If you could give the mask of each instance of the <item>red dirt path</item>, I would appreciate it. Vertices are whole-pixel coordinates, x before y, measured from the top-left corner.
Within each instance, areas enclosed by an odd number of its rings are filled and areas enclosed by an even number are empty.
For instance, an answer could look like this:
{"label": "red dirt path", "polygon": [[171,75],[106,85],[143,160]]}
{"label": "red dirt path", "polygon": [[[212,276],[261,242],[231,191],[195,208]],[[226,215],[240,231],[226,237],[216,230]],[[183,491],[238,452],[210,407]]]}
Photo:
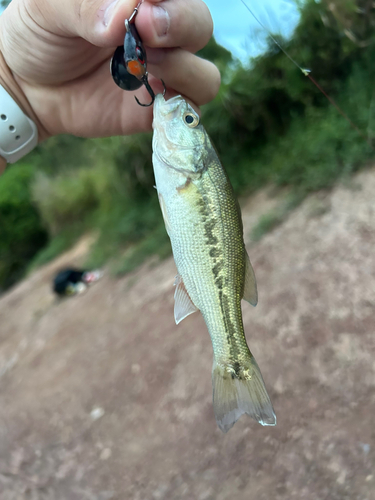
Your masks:
{"label": "red dirt path", "polygon": [[[51,294],[50,284],[54,271],[65,264],[79,264],[87,249],[87,240],[52,264],[40,269],[0,299],[0,500],[292,500],[375,500],[375,170],[360,173],[351,189],[340,187],[329,194],[319,194],[308,199],[282,225],[248,248],[258,280],[260,300],[257,309],[243,303],[244,320],[248,341],[260,365],[278,417],[277,428],[263,428],[244,416],[226,436],[217,429],[212,411],[211,390],[212,345],[200,314],[191,315],[176,328],[173,318],[173,282],[176,268],[170,259],[151,269],[146,266],[121,280],[106,276],[83,295],[58,302]],[[246,240],[260,213],[265,212],[276,202],[262,193],[243,206]]]}

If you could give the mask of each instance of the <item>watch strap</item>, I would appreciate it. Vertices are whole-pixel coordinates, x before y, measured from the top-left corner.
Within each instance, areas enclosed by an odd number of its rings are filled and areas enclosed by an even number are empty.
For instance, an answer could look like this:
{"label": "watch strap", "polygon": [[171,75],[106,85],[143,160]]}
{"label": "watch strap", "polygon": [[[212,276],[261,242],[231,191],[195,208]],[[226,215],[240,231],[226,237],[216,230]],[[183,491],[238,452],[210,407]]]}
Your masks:
{"label": "watch strap", "polygon": [[38,143],[38,133],[37,128],[34,122],[24,114],[22,110],[6,90],[0,84],[0,156],[4,157],[8,163],[14,163],[34,149]]}

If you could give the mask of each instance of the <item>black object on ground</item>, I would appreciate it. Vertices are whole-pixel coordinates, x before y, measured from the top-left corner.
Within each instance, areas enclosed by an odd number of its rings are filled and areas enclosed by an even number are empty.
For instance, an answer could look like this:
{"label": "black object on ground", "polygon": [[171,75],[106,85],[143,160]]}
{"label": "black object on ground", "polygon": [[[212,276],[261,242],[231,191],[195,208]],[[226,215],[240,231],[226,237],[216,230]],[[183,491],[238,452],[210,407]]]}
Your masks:
{"label": "black object on ground", "polygon": [[86,271],[72,268],[66,268],[68,269],[61,270],[55,277],[53,281],[53,291],[57,294],[61,296],[72,295],[77,293],[77,284],[86,285],[84,278]]}

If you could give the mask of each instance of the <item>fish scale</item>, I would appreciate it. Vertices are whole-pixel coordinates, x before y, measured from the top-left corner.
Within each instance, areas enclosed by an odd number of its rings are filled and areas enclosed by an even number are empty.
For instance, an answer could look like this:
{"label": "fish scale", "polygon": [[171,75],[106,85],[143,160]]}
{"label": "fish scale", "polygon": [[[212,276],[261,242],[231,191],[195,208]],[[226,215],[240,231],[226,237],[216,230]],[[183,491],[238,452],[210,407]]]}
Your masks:
{"label": "fish scale", "polygon": [[199,122],[199,117],[190,105],[179,95],[167,101],[161,95],[157,95],[154,106],[153,166],[160,204],[178,272],[175,296],[175,318],[177,324],[196,310],[201,311],[209,332],[214,350],[213,379],[213,396],[215,416],[220,429],[227,432],[244,412],[263,425],[275,425],[276,418],[258,366],[247,345],[242,322],[241,301],[243,297],[256,306],[257,296],[255,277],[244,246],[242,221],[239,206],[230,183],[205,130]]}

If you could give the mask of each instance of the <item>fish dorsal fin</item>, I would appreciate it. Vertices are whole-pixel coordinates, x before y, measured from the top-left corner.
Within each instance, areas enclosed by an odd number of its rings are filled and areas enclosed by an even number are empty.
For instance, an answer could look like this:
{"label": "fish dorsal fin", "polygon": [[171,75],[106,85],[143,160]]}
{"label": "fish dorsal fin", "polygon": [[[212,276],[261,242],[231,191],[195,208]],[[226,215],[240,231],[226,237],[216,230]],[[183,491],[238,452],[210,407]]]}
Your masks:
{"label": "fish dorsal fin", "polygon": [[254,272],[248,255],[245,250],[245,279],[244,288],[243,299],[250,303],[251,305],[256,306],[258,301],[258,297],[256,280]]}
{"label": "fish dorsal fin", "polygon": [[175,321],[177,325],[184,319],[189,315],[199,310],[193,303],[190,298],[187,292],[182,279],[180,275],[177,275],[174,284],[176,288],[174,296],[175,299],[174,312]]}
{"label": "fish dorsal fin", "polygon": [[170,235],[170,224],[166,207],[164,199],[161,193],[159,191],[158,194],[159,202],[161,209],[167,233]]}

